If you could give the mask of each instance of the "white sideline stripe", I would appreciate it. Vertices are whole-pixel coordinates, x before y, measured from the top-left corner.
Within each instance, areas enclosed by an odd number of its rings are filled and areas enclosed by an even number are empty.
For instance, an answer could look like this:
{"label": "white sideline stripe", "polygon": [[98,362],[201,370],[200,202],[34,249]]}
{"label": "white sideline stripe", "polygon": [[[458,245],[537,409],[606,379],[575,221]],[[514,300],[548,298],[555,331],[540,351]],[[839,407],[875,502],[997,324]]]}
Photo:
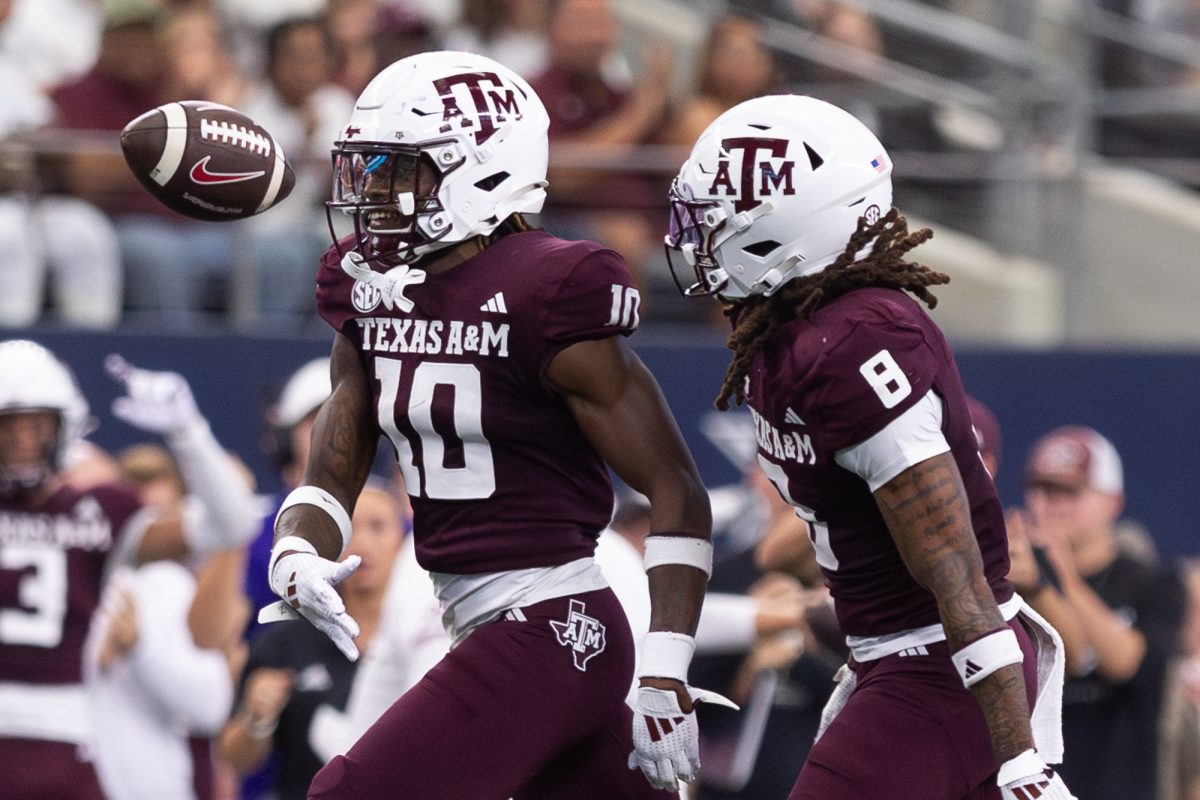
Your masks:
{"label": "white sideline stripe", "polygon": [[276,143],[275,152],[275,161],[270,183],[262,201],[255,213],[259,213],[272,205],[280,190],[285,170],[285,160],[281,149]]}
{"label": "white sideline stripe", "polygon": [[161,107],[166,119],[167,127],[166,141],[163,152],[158,163],[150,173],[153,180],[161,186],[165,186],[175,174],[182,160],[187,140],[187,119],[185,109],[178,103],[171,103]]}

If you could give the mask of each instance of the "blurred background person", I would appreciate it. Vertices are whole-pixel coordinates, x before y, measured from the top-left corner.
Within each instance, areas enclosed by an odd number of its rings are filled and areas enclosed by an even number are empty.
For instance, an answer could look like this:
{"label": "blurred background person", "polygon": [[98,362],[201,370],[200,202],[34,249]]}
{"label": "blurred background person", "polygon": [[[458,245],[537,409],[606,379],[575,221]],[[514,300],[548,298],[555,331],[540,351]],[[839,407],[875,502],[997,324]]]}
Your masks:
{"label": "blurred background person", "polygon": [[984,403],[976,397],[967,395],[967,403],[981,457],[988,472],[995,479],[998,472],[1003,452],[1003,442],[1000,427],[993,411]]}
{"label": "blurred background person", "polygon": [[[215,763],[210,742],[228,718],[233,696],[233,679],[245,658],[237,643],[249,612],[237,582],[243,560],[242,550],[221,551],[198,565],[199,575],[175,561],[157,561],[135,568],[117,567],[91,631],[92,671],[89,688],[95,715],[113,735],[98,738],[95,748],[97,767],[109,800],[205,800],[232,796],[232,775]],[[169,513],[183,513],[187,503],[186,486],[169,449],[146,442],[125,449],[116,458],[125,480],[136,486],[145,505]],[[231,460],[227,480],[245,481],[242,468]]]}
{"label": "blurred background person", "polygon": [[51,0],[41,4],[31,0],[1,0],[0,5],[0,93],[6,98],[0,106],[0,252],[6,254],[0,260],[0,327],[29,326],[41,316],[46,296],[51,295],[60,320],[71,325],[100,328],[115,326],[120,316],[122,287],[119,248],[111,223],[92,204],[63,194],[53,162],[36,150],[41,128],[51,121],[55,110],[48,93],[92,64],[99,41],[100,19],[98,6],[78,0]]}
{"label": "blurred background person", "polygon": [[332,82],[335,67],[333,44],[324,17],[292,17],[279,22],[267,32],[265,77],[248,95],[240,109],[272,133],[296,172],[296,185],[285,204],[245,223],[250,243],[248,261],[258,278],[260,321],[274,328],[286,324],[294,328],[300,321],[316,318],[312,300],[314,267],[330,241],[324,206],[331,182],[331,150],[353,106],[353,96]]}
{"label": "blurred background person", "polygon": [[509,67],[526,79],[536,78],[548,65],[548,47],[547,34],[550,0],[464,0],[462,14],[456,25],[448,31],[444,39],[445,49],[472,52],[487,56]]}
{"label": "blurred background person", "polygon": [[1059,630],[1065,645],[1067,676],[1063,692],[1063,730],[1067,759],[1061,771],[1080,800],[1104,800],[1136,796],[1159,797],[1160,722],[1169,668],[1179,652],[1186,597],[1178,571],[1130,556],[1120,548],[1116,527],[1124,505],[1124,477],[1120,457],[1111,442],[1090,427],[1068,426],[1050,431],[1034,445],[1024,470],[1026,509],[1008,514],[1012,581],[1022,597]]}
{"label": "blurred background person", "polygon": [[164,96],[169,99],[203,99],[238,108],[249,88],[249,81],[235,61],[226,24],[212,6],[203,0],[190,0],[181,4],[163,19],[159,35],[167,63]]}
{"label": "blurred background person", "polygon": [[275,602],[276,596],[268,585],[267,574],[270,552],[274,542],[274,522],[280,506],[289,492],[300,484],[309,453],[312,428],[318,411],[331,392],[329,357],[322,357],[306,362],[288,378],[274,403],[266,413],[263,441],[268,457],[278,472],[281,484],[280,491],[274,496],[261,520],[258,534],[249,546],[244,573],[244,593],[253,611],[244,636],[250,643],[264,630],[255,617],[257,610]]}
{"label": "blurred background person", "polygon": [[[192,53],[174,50],[185,37],[198,36],[213,21],[203,22],[199,11],[189,7],[168,12],[153,0],[107,0],[98,61],[93,69],[77,81],[59,88],[53,95],[57,110],[54,127],[57,136],[70,136],[74,144],[61,165],[65,191],[94,203],[110,215],[117,234],[124,271],[128,321],[178,328],[193,327],[205,321],[204,310],[220,314],[224,310],[226,286],[234,261],[235,227],[194,221],[168,210],[139,186],[117,149],[118,134],[128,122],[168,100],[182,99],[168,95],[172,87],[199,92],[208,90],[227,100],[239,82],[228,60],[212,55],[194,59]],[[196,48],[218,49],[218,41],[192,42]],[[188,99],[216,99],[201,94]]]}
{"label": "blurred background person", "polygon": [[[322,705],[344,710],[358,664],[349,660],[325,635],[304,620],[290,620],[273,625],[254,641],[239,684],[237,710],[220,735],[220,755],[242,775],[258,768],[274,752],[279,756],[272,796],[281,800],[305,800],[311,779],[326,761],[315,753],[309,743],[309,731],[316,709]],[[369,652],[378,632],[391,573],[404,538],[404,506],[391,487],[369,483],[357,500],[352,520],[353,531],[346,553],[362,556],[362,566],[337,587],[349,611],[359,622],[361,632],[356,642],[361,651]]]}
{"label": "blurred background person", "polygon": [[762,41],[762,25],[753,18],[736,14],[718,18],[711,26],[701,52],[695,93],[680,105],[668,133],[668,142],[687,147],[698,138],[705,128],[723,112],[743,101],[775,92],[780,85],[781,71],[772,52]]}
{"label": "blurred background person", "polygon": [[[315,753],[325,761],[344,753],[388,707],[426,674],[449,650],[450,640],[442,624],[442,612],[429,575],[417,562],[415,546],[411,537],[411,508],[401,487],[395,487],[394,496],[401,504],[405,538],[393,569],[374,645],[360,660],[344,712],[326,703],[317,709],[309,730],[309,741]],[[395,482],[402,485],[402,477],[397,474]]]}
{"label": "blurred background person", "polygon": [[567,238],[590,238],[610,246],[624,256],[643,291],[647,282],[645,261],[659,250],[661,234],[650,221],[646,211],[663,206],[663,191],[657,180],[644,174],[589,168],[585,162],[598,158],[615,167],[634,153],[634,145],[652,143],[661,135],[668,116],[667,91],[671,73],[671,55],[665,44],[649,50],[635,83],[613,73],[622,71],[617,49],[621,28],[608,0],[554,0],[549,17],[549,62],[545,70],[530,82],[548,111],[551,164],[545,217]]}
{"label": "blurred background person", "polygon": [[185,380],[177,374],[141,371],[119,360],[109,364],[127,392],[114,403],[114,413],[142,428],[164,434],[198,502],[182,512],[142,507],[140,499],[125,486],[103,482],[81,490],[63,481],[66,456],[91,424],[87,403],[68,368],[46,349],[26,339],[0,343],[0,770],[5,776],[5,791],[30,800],[104,797],[90,758],[100,729],[94,722],[85,685],[84,641],[109,575],[120,565],[205,554],[242,545],[254,533],[252,497],[241,480],[229,480],[228,461],[198,410]]}

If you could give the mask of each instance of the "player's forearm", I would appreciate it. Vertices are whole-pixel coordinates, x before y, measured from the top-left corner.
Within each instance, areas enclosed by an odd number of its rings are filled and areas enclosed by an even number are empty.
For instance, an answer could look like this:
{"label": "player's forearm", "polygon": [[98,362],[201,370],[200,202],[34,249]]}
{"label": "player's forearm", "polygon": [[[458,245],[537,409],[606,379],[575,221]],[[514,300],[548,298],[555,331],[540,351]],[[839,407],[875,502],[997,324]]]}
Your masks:
{"label": "player's forearm", "polygon": [[[981,555],[973,533],[969,508],[956,464],[950,454],[942,454],[909,468],[875,492],[877,503],[910,572],[917,581],[935,596],[950,652],[955,652],[1007,627],[984,575]],[[989,725],[995,756],[1001,763],[1034,746],[1021,664],[1002,667],[971,687]]]}
{"label": "player's forearm", "polygon": [[1035,747],[1031,729],[1022,665],[1017,664],[1001,668],[971,688],[972,693],[982,709],[987,722],[997,763],[1001,764],[1025,751]]}
{"label": "player's forearm", "polygon": [[[1007,627],[981,572],[973,575],[969,564],[955,563],[972,559],[949,557],[940,571],[942,581],[939,585],[939,608],[951,653],[956,651],[996,631]],[[1002,763],[1034,747],[1030,723],[1030,715],[1022,667],[1019,663],[1000,668],[970,688],[987,722],[992,741],[993,751],[998,763]],[[955,575],[961,576],[962,582],[955,586]]]}
{"label": "player's forearm", "polygon": [[1005,625],[984,575],[982,560],[973,532],[969,508],[956,465],[951,455],[943,454],[910,467],[875,492],[877,504],[905,563],[914,579],[935,597],[950,648],[956,650]]}
{"label": "player's forearm", "polygon": [[311,455],[304,474],[304,484],[318,486],[332,494],[351,513],[357,497],[366,481],[374,455],[378,433],[363,421],[370,418],[369,412],[355,397],[343,402],[336,391],[319,413],[313,430]]}
{"label": "player's forearm", "polygon": [[653,567],[647,572],[651,602],[651,614],[650,631],[670,631],[694,636],[697,628],[708,578],[704,572],[694,567],[672,564]]}

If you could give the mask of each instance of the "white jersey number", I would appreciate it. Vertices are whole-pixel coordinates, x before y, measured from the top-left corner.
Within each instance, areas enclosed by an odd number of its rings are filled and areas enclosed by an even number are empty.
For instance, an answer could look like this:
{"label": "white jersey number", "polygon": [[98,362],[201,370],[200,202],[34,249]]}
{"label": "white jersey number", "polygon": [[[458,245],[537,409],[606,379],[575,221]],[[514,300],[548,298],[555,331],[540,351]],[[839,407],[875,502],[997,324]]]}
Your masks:
{"label": "white jersey number", "polygon": [[860,372],[879,397],[885,408],[891,409],[913,392],[911,386],[905,374],[887,349],[880,351],[865,362],[859,368]]}
{"label": "white jersey number", "polygon": [[831,571],[836,571],[841,563],[833,552],[827,523],[818,520],[813,510],[799,503],[790,495],[787,476],[782,467],[766,459],[760,453],[758,461],[765,475],[770,479],[782,496],[795,510],[796,515],[808,523],[809,535],[813,543],[815,558],[820,566]]}
{"label": "white jersey number", "polygon": [[35,569],[20,578],[18,585],[18,599],[21,605],[29,610],[7,608],[0,610],[0,644],[33,646],[47,648],[57,647],[62,641],[63,623],[67,609],[67,554],[62,550],[44,547],[16,546],[7,545],[0,549],[0,568],[15,570]]}
{"label": "white jersey number", "polygon": [[[378,414],[379,425],[396,448],[399,463],[410,494],[440,500],[482,499],[490,496],[496,490],[496,477],[492,449],[482,429],[481,377],[478,368],[471,364],[428,362],[420,363],[414,371],[406,406],[408,419],[420,439],[421,465],[417,464],[411,443],[398,429],[394,418],[403,365],[400,360],[376,357],[375,372],[381,386]],[[462,465],[446,466],[447,444],[443,434],[435,428],[433,413],[434,393],[440,385],[453,392],[452,417],[453,433],[462,443]]]}

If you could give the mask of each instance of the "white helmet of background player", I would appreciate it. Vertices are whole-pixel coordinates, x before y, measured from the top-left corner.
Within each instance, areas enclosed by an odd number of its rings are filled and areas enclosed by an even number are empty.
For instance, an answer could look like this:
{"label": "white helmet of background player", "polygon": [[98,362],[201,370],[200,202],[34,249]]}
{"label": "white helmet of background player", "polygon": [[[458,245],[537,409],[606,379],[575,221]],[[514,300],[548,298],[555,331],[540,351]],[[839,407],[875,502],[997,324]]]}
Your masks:
{"label": "white helmet of background player", "polygon": [[293,427],[314,411],[321,407],[331,394],[330,361],[329,357],[319,357],[308,362],[298,369],[288,380],[281,391],[275,410],[274,421],[279,426],[289,428]]}
{"label": "white helmet of background player", "polygon": [[59,429],[53,453],[48,453],[46,462],[38,464],[14,464],[6,466],[0,476],[0,484],[34,489],[54,472],[63,467],[68,450],[82,438],[89,422],[88,405],[79,389],[72,372],[48,350],[35,342],[24,340],[0,341],[0,415],[14,413],[49,410],[58,413]]}
{"label": "white helmet of background player", "polygon": [[[353,215],[355,223],[355,249],[369,261],[388,266],[411,262],[433,251],[492,231],[514,212],[537,213],[544,203],[548,154],[547,132],[549,121],[544,106],[525,80],[500,63],[480,55],[458,52],[428,52],[401,59],[380,72],[363,91],[334,151],[334,187],[328,208]],[[416,170],[417,162],[424,162],[428,170]]]}
{"label": "white helmet of background player", "polygon": [[[730,301],[770,294],[795,277],[818,273],[838,259],[863,216],[871,223],[891,209],[891,162],[877,138],[856,118],[836,106],[807,96],[779,95],[748,100],[723,113],[700,136],[670,189],[671,220],[666,242],[671,271],[682,292],[688,296],[718,295]],[[685,287],[678,274],[681,269],[693,270],[696,282]]]}

